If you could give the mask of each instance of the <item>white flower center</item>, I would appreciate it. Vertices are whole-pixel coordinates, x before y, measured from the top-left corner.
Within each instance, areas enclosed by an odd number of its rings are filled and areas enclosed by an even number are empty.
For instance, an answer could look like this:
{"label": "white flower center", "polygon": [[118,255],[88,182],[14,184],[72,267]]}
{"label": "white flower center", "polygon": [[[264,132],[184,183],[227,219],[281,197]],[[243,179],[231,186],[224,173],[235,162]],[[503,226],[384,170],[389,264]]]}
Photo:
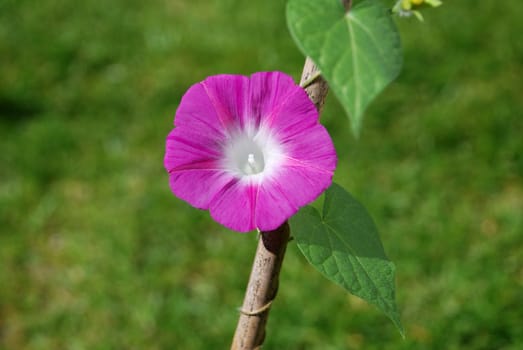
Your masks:
{"label": "white flower center", "polygon": [[244,167],[244,173],[247,174],[255,174],[260,173],[264,168],[264,164],[263,155],[262,153],[260,159],[256,159],[254,155],[255,154],[250,153],[248,156],[247,162],[247,166]]}
{"label": "white flower center", "polygon": [[242,138],[235,144],[231,154],[233,163],[235,163],[237,170],[241,173],[245,175],[252,175],[260,173],[265,169],[265,163],[263,151],[254,141],[247,138]]}
{"label": "white flower center", "polygon": [[260,130],[252,130],[237,132],[230,136],[229,143],[225,146],[224,153],[224,167],[229,171],[241,178],[253,176],[260,178],[273,171],[277,168],[280,163],[282,154],[280,145],[262,129]]}

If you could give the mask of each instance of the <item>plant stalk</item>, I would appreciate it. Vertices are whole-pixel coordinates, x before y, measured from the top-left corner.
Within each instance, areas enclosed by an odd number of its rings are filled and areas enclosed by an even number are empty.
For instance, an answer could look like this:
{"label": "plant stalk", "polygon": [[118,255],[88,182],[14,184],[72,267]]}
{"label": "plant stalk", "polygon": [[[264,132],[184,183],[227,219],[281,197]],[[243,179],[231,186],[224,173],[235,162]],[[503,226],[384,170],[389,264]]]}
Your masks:
{"label": "plant stalk", "polygon": [[[286,222],[275,231],[260,232],[259,240],[247,288],[233,340],[231,349],[238,350],[260,349],[265,339],[265,329],[270,309],[278,290],[280,271],[290,234],[289,224]],[[328,89],[327,83],[318,73],[318,69],[308,57],[305,62],[300,84],[305,87],[306,92],[320,113],[324,104]]]}
{"label": "plant stalk", "polygon": [[[279,276],[287,244],[290,237],[290,229],[287,221],[275,231],[260,232],[259,240],[248,284],[237,327],[235,332],[231,349],[240,350],[261,349],[265,338],[265,329],[270,309],[278,291],[279,281]],[[322,111],[329,88],[327,83],[323,78],[318,68],[311,59],[307,56],[299,83],[305,90],[311,100],[315,105],[320,116]],[[350,11],[352,4],[352,0],[341,0],[346,12]]]}

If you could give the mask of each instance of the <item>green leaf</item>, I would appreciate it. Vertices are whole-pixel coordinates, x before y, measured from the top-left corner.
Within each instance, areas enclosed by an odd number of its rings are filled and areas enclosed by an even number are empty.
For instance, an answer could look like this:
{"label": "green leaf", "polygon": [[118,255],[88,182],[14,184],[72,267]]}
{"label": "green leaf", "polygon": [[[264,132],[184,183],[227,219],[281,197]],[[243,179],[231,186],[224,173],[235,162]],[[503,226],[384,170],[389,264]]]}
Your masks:
{"label": "green leaf", "polygon": [[299,248],[311,264],[329,279],[346,289],[352,294],[357,296],[376,306],[390,318],[403,336],[403,331],[395,301],[395,266],[386,256],[375,225],[372,219],[364,207],[339,185],[333,184],[326,192],[322,216],[315,208],[308,206],[301,209],[290,221],[293,235]]}
{"label": "green leaf", "polygon": [[358,3],[347,14],[340,0],[288,0],[286,13],[289,30],[300,50],[317,64],[327,82],[339,99],[350,118],[353,131],[357,134],[360,128],[362,115],[368,105],[401,71],[402,57],[399,33],[388,10],[378,1],[368,0]]}

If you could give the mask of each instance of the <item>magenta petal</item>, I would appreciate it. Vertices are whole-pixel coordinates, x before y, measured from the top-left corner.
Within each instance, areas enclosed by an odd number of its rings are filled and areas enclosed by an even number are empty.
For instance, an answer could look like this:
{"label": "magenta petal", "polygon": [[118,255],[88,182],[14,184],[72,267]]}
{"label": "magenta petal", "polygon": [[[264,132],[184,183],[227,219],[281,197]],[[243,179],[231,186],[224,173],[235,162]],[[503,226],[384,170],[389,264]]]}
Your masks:
{"label": "magenta petal", "polygon": [[274,113],[287,101],[289,95],[295,92],[295,90],[300,89],[288,75],[278,72],[262,72],[251,75],[248,97],[248,103],[246,107],[246,112],[243,117],[242,125],[251,124],[258,126],[263,119],[268,119],[273,118]]}
{"label": "magenta petal", "polygon": [[219,134],[223,133],[232,126],[234,126],[244,111],[244,106],[249,82],[247,77],[236,75],[218,75],[210,77],[199,83],[192,86],[183,97],[176,113],[175,122],[175,126],[187,126],[193,129],[208,129]]}
{"label": "magenta petal", "polygon": [[296,206],[300,207],[309,203],[316,199],[319,195],[331,185],[333,173],[312,168],[297,166],[289,166],[282,169],[279,175],[282,186],[285,186],[286,194],[287,199]]}
{"label": "magenta petal", "polygon": [[207,130],[216,134],[223,134],[225,130],[224,123],[221,116],[217,113],[216,108],[201,82],[192,86],[184,95],[176,112],[174,123],[176,127],[186,127],[195,130]]}
{"label": "magenta petal", "polygon": [[252,112],[248,115],[260,115],[262,123],[278,134],[292,135],[318,123],[318,113],[315,107],[303,89],[294,83],[291,77],[279,72],[270,72],[266,73],[257,73],[252,76],[249,96],[250,98],[250,103],[249,107]]}
{"label": "magenta petal", "polygon": [[288,199],[286,194],[287,192],[277,180],[273,179],[272,181],[267,181],[262,184],[259,189],[257,198],[255,214],[256,222],[256,227],[262,231],[269,231],[277,228],[288,218],[298,211],[299,206]]}
{"label": "magenta petal", "polygon": [[330,137],[326,129],[320,124],[316,124],[306,130],[284,140],[285,149],[287,153],[287,156],[293,165],[298,166],[307,167],[332,173],[335,169],[337,160],[334,146]]}
{"label": "magenta petal", "polygon": [[210,214],[213,219],[225,226],[236,231],[243,232],[247,232],[256,228],[254,218],[254,210],[256,198],[257,187],[247,182],[236,180],[228,184],[223,188],[222,192],[215,196],[210,204]]}
{"label": "magenta petal", "polygon": [[256,225],[261,231],[272,230],[281,225],[284,221],[297,212],[299,208],[313,201],[325,190],[329,187],[332,182],[332,172],[317,170],[299,166],[286,166],[280,170],[280,173],[272,179],[264,182],[260,189],[256,206]]}
{"label": "magenta petal", "polygon": [[166,151],[164,159],[164,166],[169,173],[175,170],[199,169],[203,168],[210,169],[218,169],[221,156],[221,150],[223,141],[221,135],[209,135],[202,132],[197,132],[194,130],[187,130],[187,127],[177,127],[170,132],[166,141]]}
{"label": "magenta petal", "polygon": [[169,175],[169,182],[172,192],[178,197],[186,201],[196,208],[203,209],[208,209],[211,201],[224,187],[234,179],[222,171],[202,170],[186,170],[174,172]]}
{"label": "magenta petal", "polygon": [[236,75],[217,75],[206,79],[201,83],[208,97],[211,101],[224,128],[228,130],[232,128],[236,129],[239,125],[240,120],[245,111],[246,97],[248,89],[249,81],[247,77]]}

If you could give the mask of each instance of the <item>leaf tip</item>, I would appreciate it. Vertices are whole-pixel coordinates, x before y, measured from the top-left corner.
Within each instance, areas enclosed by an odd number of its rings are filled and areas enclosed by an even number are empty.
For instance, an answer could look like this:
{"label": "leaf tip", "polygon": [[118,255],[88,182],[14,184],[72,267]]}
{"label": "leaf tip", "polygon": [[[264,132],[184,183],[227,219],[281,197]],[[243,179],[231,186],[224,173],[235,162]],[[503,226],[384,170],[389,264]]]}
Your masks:
{"label": "leaf tip", "polygon": [[399,319],[393,322],[395,325],[403,340],[407,339],[406,338],[406,334],[404,329]]}

